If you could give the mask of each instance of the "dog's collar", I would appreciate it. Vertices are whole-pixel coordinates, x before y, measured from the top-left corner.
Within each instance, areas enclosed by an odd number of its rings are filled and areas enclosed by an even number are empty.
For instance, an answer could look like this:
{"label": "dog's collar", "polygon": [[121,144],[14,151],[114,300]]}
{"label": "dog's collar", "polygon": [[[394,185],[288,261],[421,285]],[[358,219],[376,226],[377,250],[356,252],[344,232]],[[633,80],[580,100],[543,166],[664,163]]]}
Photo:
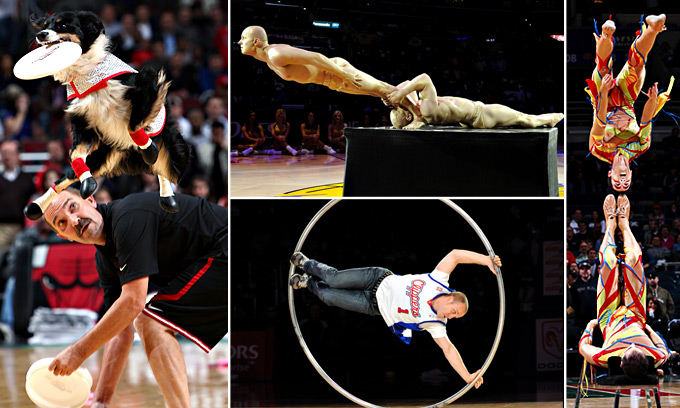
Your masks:
{"label": "dog's collar", "polygon": [[70,100],[74,98],[81,98],[95,91],[105,88],[107,85],[107,81],[120,75],[128,73],[135,73],[139,72],[112,54],[107,54],[105,58],[90,72],[86,75],[80,75],[74,78],[70,83],[66,84],[67,94],[67,99]]}

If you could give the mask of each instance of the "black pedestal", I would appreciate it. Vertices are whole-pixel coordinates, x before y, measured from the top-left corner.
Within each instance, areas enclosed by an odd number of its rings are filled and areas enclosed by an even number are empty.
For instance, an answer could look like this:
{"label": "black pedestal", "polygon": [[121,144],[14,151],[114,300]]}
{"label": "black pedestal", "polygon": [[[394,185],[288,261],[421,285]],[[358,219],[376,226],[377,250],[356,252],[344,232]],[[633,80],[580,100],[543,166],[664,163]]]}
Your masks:
{"label": "black pedestal", "polygon": [[483,130],[444,126],[428,126],[415,130],[401,130],[386,128],[345,128],[347,148],[344,188],[343,196],[432,196],[436,197],[501,196],[558,196],[557,157],[558,130],[554,128],[528,129],[493,129]]}

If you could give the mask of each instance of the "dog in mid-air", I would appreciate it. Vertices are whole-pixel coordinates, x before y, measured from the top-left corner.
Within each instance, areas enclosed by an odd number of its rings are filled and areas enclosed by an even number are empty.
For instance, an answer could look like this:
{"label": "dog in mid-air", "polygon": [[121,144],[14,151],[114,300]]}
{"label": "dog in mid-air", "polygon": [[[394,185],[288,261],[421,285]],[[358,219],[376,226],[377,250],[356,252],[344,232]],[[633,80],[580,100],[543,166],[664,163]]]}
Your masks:
{"label": "dog in mid-air", "polygon": [[84,11],[76,12],[66,11],[40,17],[32,14],[31,23],[39,30],[34,40],[41,46],[49,46],[66,41],[77,43],[82,49],[82,55],[70,66],[52,75],[55,79],[66,86],[68,102],[66,112],[70,115],[73,134],[73,144],[70,154],[72,168],[44,194],[25,208],[25,215],[32,220],[39,218],[55,196],[75,181],[81,181],[80,193],[83,198],[88,197],[97,189],[96,176],[110,177],[124,174],[137,175],[143,172],[158,175],[160,188],[160,207],[169,212],[176,212],[178,208],[170,182],[176,183],[188,165],[189,149],[174,122],[166,112],[165,101],[169,85],[163,72],[157,72],[147,67],[138,72],[109,52],[110,45],[102,23],[96,14]]}

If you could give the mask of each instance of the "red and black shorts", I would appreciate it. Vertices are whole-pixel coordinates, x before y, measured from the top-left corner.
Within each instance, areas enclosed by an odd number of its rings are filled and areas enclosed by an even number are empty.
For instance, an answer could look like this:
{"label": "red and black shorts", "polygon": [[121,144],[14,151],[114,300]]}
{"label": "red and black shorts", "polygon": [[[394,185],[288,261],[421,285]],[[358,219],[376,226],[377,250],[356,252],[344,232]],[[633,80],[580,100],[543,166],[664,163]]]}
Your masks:
{"label": "red and black shorts", "polygon": [[195,343],[207,353],[228,333],[228,264],[226,258],[202,258],[191,265],[178,275],[158,292],[146,305],[143,313],[164,325],[176,331]]}

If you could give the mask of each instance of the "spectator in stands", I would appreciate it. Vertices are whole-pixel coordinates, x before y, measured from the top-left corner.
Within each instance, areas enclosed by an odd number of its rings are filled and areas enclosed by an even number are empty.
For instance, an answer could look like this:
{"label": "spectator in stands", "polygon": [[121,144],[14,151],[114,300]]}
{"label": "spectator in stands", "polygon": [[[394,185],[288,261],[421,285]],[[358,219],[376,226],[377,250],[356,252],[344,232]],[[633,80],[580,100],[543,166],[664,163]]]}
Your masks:
{"label": "spectator in stands", "polygon": [[675,219],[676,218],[680,217],[680,211],[678,207],[678,203],[676,202],[672,202],[674,203],[671,203],[669,208],[665,215],[665,219],[666,221]]}
{"label": "spectator in stands", "polygon": [[10,84],[19,85],[19,80],[13,73],[13,68],[15,64],[14,59],[11,54],[4,54],[0,53],[0,90],[6,89]]}
{"label": "spectator in stands", "polygon": [[680,183],[680,176],[676,167],[672,167],[669,173],[664,176],[664,191],[672,193],[678,193],[678,186]]}
{"label": "spectator in stands", "polygon": [[31,119],[29,110],[30,104],[30,96],[17,85],[11,85],[2,92],[4,97],[7,102],[7,109],[0,112],[0,118],[4,126],[5,139],[12,139],[19,140],[31,138]]}
{"label": "spectator in stands", "polygon": [[656,236],[652,238],[652,241],[646,247],[644,252],[649,258],[649,264],[648,269],[650,272],[655,270],[658,261],[666,261],[670,260],[670,250],[667,248],[660,245],[660,236]]}
{"label": "spectator in stands", "polygon": [[581,221],[582,217],[582,211],[579,209],[575,209],[574,212],[571,222],[570,222],[569,226],[571,226],[574,232],[574,234],[578,234],[580,232],[579,229],[579,222]]}
{"label": "spectator in stands", "polygon": [[169,11],[161,12],[159,26],[160,29],[158,35],[159,39],[163,41],[165,48],[165,53],[166,57],[170,57],[177,52],[177,39],[175,15]]}
{"label": "spectator in stands", "polygon": [[575,235],[571,226],[568,226],[567,229],[566,237],[567,241],[567,248],[575,257],[579,252],[579,241],[575,239]]}
{"label": "spectator in stands", "polygon": [[2,157],[3,168],[0,178],[0,250],[7,249],[11,243],[16,234],[20,232],[24,224],[23,208],[28,203],[31,196],[35,191],[35,187],[31,175],[23,172],[22,173],[19,155],[19,143],[16,141],[9,141],[5,140],[0,145],[0,153]]}
{"label": "spectator in stands", "polygon": [[178,129],[182,135],[186,139],[184,140],[189,140],[192,134],[192,125],[190,121],[184,116],[184,107],[183,102],[181,98],[173,95],[167,98],[170,108],[170,114],[177,123]]}
{"label": "spectator in stands", "polygon": [[112,43],[114,44],[113,53],[124,61],[130,61],[137,44],[141,39],[141,35],[137,27],[134,15],[130,13],[124,13],[121,18],[121,27],[117,35],[112,36]]}
{"label": "spectator in stands", "polygon": [[331,147],[324,144],[320,139],[320,125],[315,120],[314,113],[310,111],[307,116],[307,120],[300,126],[302,138],[302,146],[301,153],[306,154],[325,151],[329,154],[336,154],[337,152]]}
{"label": "spectator in stands", "polygon": [[208,143],[212,138],[206,136],[203,132],[203,128],[206,122],[204,113],[199,107],[195,107],[188,110],[187,116],[190,126],[188,135],[183,134],[183,137],[194,147],[198,146],[204,143]]}
{"label": "spectator in stands", "polygon": [[664,224],[665,218],[665,216],[663,212],[660,204],[657,203],[653,205],[653,209],[649,216],[649,219],[652,220],[652,219],[657,220],[659,226]]}
{"label": "spectator in stands", "polygon": [[226,129],[229,127],[229,122],[226,116],[227,112],[226,106],[222,98],[213,96],[208,99],[205,104],[206,122],[202,127],[202,131],[204,139],[211,140],[212,138],[213,122],[218,121],[222,123],[224,131],[223,137],[224,137],[226,141],[227,135]]}
{"label": "spectator in stands", "polygon": [[344,134],[344,128],[348,125],[344,121],[344,117],[341,111],[338,110],[333,113],[332,117],[331,122],[328,127],[328,137],[329,145],[339,152],[344,152],[346,147],[345,135]]}
{"label": "spectator in stands", "polygon": [[578,306],[575,313],[575,323],[577,327],[584,328],[590,320],[596,317],[597,313],[597,283],[596,279],[592,278],[590,264],[586,261],[579,262],[579,277],[573,285],[574,291],[576,295]]}
{"label": "spectator in stands", "polygon": [[665,224],[660,226],[659,232],[660,245],[671,250],[675,243],[674,237],[671,235],[669,226]]}
{"label": "spectator in stands", "polygon": [[112,38],[118,36],[122,29],[121,23],[117,21],[117,13],[114,5],[110,4],[104,4],[100,12],[100,18],[104,26],[105,31],[106,35]]}
{"label": "spectator in stands", "polygon": [[582,262],[587,261],[588,257],[588,250],[589,250],[591,246],[589,245],[588,241],[584,240],[581,240],[579,246],[579,252],[576,256],[576,260],[579,265],[580,266]]}
{"label": "spectator in stands", "polygon": [[166,74],[169,80],[173,81],[169,88],[170,93],[176,92],[185,99],[190,95],[198,94],[200,90],[197,79],[197,70],[195,66],[186,62],[183,55],[180,53],[175,53],[169,57],[166,72]]}
{"label": "spectator in stands", "polygon": [[93,195],[94,198],[97,204],[107,204],[114,200],[113,199],[111,193],[111,191],[105,186],[100,186],[97,190]]}
{"label": "spectator in stands", "polygon": [[[674,237],[680,234],[680,217],[674,217],[672,223],[671,233]],[[677,244],[677,239],[676,242]]]}
{"label": "spectator in stands", "polygon": [[644,237],[644,241],[645,245],[649,245],[650,244],[653,237],[658,236],[659,232],[659,224],[657,220],[655,219],[650,219],[647,227],[645,230]]}
{"label": "spectator in stands", "polygon": [[675,305],[670,292],[659,285],[659,278],[658,274],[654,272],[648,273],[647,288],[647,296],[651,298],[656,298],[660,307],[660,313],[666,317],[669,320],[673,319],[675,311]]}
{"label": "spectator in stands", "polygon": [[599,213],[599,211],[595,210],[593,210],[591,214],[591,219],[588,225],[589,228],[594,231],[598,231],[602,233],[606,233],[606,224],[604,220],[600,218]]}
{"label": "spectator in stands", "polygon": [[586,262],[588,263],[591,269],[591,274],[593,277],[597,277],[598,275],[599,262],[597,250],[593,247],[592,247],[588,249]]}
{"label": "spectator in stands", "polygon": [[288,152],[295,157],[299,152],[291,146],[288,145],[287,140],[290,130],[290,124],[287,120],[287,114],[285,109],[277,109],[275,116],[275,122],[271,123],[268,128],[269,132],[272,136],[273,140],[273,144],[272,148],[275,154],[279,154]]}
{"label": "spectator in stands", "polygon": [[265,140],[264,128],[257,122],[256,113],[250,110],[248,118],[242,128],[242,132],[245,138],[245,142],[243,145],[239,145],[237,148],[243,156],[247,156],[257,149],[264,146]]}
{"label": "spectator in stands", "polygon": [[150,9],[148,5],[144,4],[139,4],[136,8],[135,12],[136,26],[141,38],[148,41],[151,41],[153,37],[153,27],[150,21]]}
{"label": "spectator in stands", "polygon": [[226,192],[225,186],[227,178],[227,174],[229,155],[227,149],[227,144],[224,135],[224,125],[219,120],[212,122],[212,132],[211,143],[206,143],[202,144],[196,148],[196,154],[204,174],[211,182],[214,187],[210,189],[214,194],[214,198],[222,197]]}
{"label": "spectator in stands", "polygon": [[201,38],[201,34],[199,29],[197,25],[193,23],[193,17],[192,13],[191,8],[187,7],[182,7],[178,10],[177,21],[177,33],[185,37],[190,43],[195,44],[200,44]]}
{"label": "spectator in stands", "polygon": [[214,52],[208,55],[207,66],[203,67],[199,72],[199,82],[202,91],[207,91],[215,89],[218,78],[222,75],[228,74],[226,67],[224,65],[224,61],[221,55]]}
{"label": "spectator in stands", "polygon": [[668,326],[669,320],[665,313],[660,312],[663,308],[659,301],[656,297],[650,296],[648,302],[647,309],[647,313],[646,324],[652,327],[652,329],[658,333],[662,338],[666,339],[668,334]]}
{"label": "spectator in stands", "polygon": [[212,183],[209,178],[203,175],[197,175],[192,178],[191,184],[191,188],[188,195],[190,195],[203,198],[211,202],[215,202],[216,200],[214,195],[212,191]]}

